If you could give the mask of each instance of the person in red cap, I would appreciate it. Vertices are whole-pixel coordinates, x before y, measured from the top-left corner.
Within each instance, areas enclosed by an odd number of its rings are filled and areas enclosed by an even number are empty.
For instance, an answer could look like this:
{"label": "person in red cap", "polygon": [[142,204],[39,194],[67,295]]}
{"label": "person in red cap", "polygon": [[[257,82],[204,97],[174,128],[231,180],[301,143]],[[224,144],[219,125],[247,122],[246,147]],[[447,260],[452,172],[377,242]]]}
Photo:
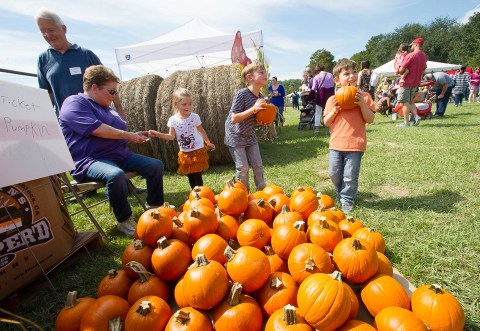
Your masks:
{"label": "person in red cap", "polygon": [[413,124],[415,126],[419,124],[420,118],[417,113],[416,108],[413,102],[414,97],[422,78],[423,73],[427,66],[427,55],[422,51],[423,45],[423,38],[415,38],[410,45],[411,52],[405,56],[399,69],[400,75],[403,75],[406,70],[408,70],[408,74],[403,77],[404,81],[399,83],[400,87],[397,93],[397,98],[398,102],[403,104],[404,123],[397,125],[401,127],[410,127],[409,118],[410,111],[414,115]]}

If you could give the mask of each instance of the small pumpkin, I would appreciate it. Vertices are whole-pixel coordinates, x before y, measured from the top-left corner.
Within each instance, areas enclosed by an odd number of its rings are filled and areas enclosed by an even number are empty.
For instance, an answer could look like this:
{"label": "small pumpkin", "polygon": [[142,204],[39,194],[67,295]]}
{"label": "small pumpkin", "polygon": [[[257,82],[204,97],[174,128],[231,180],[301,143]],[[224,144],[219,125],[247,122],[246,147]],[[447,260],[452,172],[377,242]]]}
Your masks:
{"label": "small pumpkin", "polygon": [[339,106],[340,106],[342,110],[350,110],[355,108],[358,107],[356,104],[357,101],[356,96],[358,89],[356,86],[352,86],[348,85],[349,86],[344,86],[339,88],[335,93],[335,97]]}
{"label": "small pumpkin", "polygon": [[126,300],[116,295],[105,295],[100,297],[87,308],[81,319],[80,326],[80,330],[121,330],[121,327],[124,323],[130,308],[130,306]]}
{"label": "small pumpkin", "polygon": [[392,306],[383,308],[375,317],[374,324],[378,331],[425,331],[429,330],[422,320],[409,310],[401,307]]}
{"label": "small pumpkin", "polygon": [[217,219],[218,223],[217,229],[215,233],[221,237],[227,242],[232,239],[236,239],[238,230],[239,224],[238,220],[234,217],[230,215],[221,215],[220,210],[216,208]]}
{"label": "small pumpkin", "polygon": [[289,224],[285,224],[277,226],[272,232],[271,243],[272,248],[281,259],[287,260],[291,252],[295,247],[299,245],[307,242],[307,235],[304,230],[305,222],[301,221],[296,221],[293,225]]}
{"label": "small pumpkin", "polygon": [[393,267],[391,262],[388,257],[384,254],[377,251],[378,261],[378,267],[377,274],[385,274],[393,277]]}
{"label": "small pumpkin", "polygon": [[352,216],[349,216],[345,219],[341,220],[338,224],[342,232],[344,238],[348,238],[352,236],[355,231],[359,229],[364,227],[363,223],[360,220],[356,219]]}
{"label": "small pumpkin", "polygon": [[157,241],[160,237],[164,236],[169,239],[173,230],[173,225],[172,218],[169,212],[164,211],[157,209],[151,209],[144,212],[140,217],[137,224],[136,231],[139,239],[143,241],[146,244],[155,247]]}
{"label": "small pumpkin", "polygon": [[290,207],[289,205],[291,211],[296,211],[302,215],[303,220],[308,220],[309,215],[318,208],[319,202],[315,194],[308,191],[303,191],[305,192],[300,192],[291,197],[290,202]]}
{"label": "small pumpkin", "polygon": [[267,224],[271,224],[273,216],[273,209],[269,203],[265,199],[261,198],[259,199],[254,199],[249,201],[247,208],[244,212],[244,217],[247,219],[253,219],[251,218],[263,220]]}
{"label": "small pumpkin", "polygon": [[152,254],[152,267],[156,275],[163,280],[170,281],[180,278],[187,270],[191,262],[191,249],[183,242],[176,239],[168,239],[165,237],[161,237],[158,241],[157,247]]}
{"label": "small pumpkin", "polygon": [[462,306],[454,296],[446,290],[435,284],[431,285],[427,284],[419,287],[413,292],[411,299],[411,309],[415,315],[425,322],[432,331],[443,330],[460,331],[464,329],[465,319],[465,315]]}
{"label": "small pumpkin", "polygon": [[140,240],[135,240],[126,246],[123,252],[121,257],[122,269],[126,271],[127,275],[131,278],[135,279],[138,278],[138,274],[130,268],[126,267],[127,263],[131,261],[136,261],[144,266],[148,271],[152,271],[151,262],[151,256],[154,249],[150,246],[146,245]]}
{"label": "small pumpkin", "polygon": [[279,186],[275,184],[269,184],[263,188],[263,192],[269,197],[270,197],[275,194],[285,194],[285,191]]}
{"label": "small pumpkin", "polygon": [[273,218],[274,218],[279,214],[281,213],[284,206],[288,207],[290,203],[290,199],[287,195],[283,194],[273,194],[268,198],[267,202],[269,203],[273,210]]}
{"label": "small pumpkin", "polygon": [[251,246],[256,248],[261,249],[270,243],[271,235],[270,229],[266,223],[262,220],[258,219],[248,219],[239,225],[237,232],[237,239],[238,243],[242,246]]}
{"label": "small pumpkin", "polygon": [[248,246],[242,246],[235,251],[230,246],[224,251],[228,261],[226,267],[228,274],[233,282],[237,282],[243,285],[244,292],[253,292],[261,288],[268,278],[270,274],[270,265],[267,256],[260,250],[254,247]]}
{"label": "small pumpkin", "polygon": [[325,209],[329,209],[335,206],[335,202],[333,198],[329,195],[319,192],[317,194],[317,198],[319,199],[320,205],[321,206]]}
{"label": "small pumpkin", "polygon": [[97,298],[107,295],[113,295],[127,299],[129,290],[134,280],[128,276],[126,271],[122,269],[120,270],[110,269],[107,274],[100,282],[97,288]]}
{"label": "small pumpkin", "polygon": [[282,272],[289,273],[287,261],[282,259],[276,254],[272,248],[272,247],[267,245],[264,249],[266,255],[269,260],[271,273],[276,272]]}
{"label": "small pumpkin", "polygon": [[352,234],[352,237],[355,238],[361,239],[368,243],[375,248],[375,250],[381,253],[385,253],[386,244],[384,239],[380,232],[376,231],[374,228],[368,227],[361,227]]}
{"label": "small pumpkin", "polygon": [[189,195],[188,200],[193,200],[195,199],[197,195],[201,198],[206,198],[212,202],[214,204],[216,203],[215,198],[215,194],[213,190],[210,187],[206,186],[195,186],[192,190]]}
{"label": "small pumpkin", "polygon": [[141,298],[149,295],[153,295],[159,297],[168,302],[169,298],[169,289],[167,284],[157,276],[147,271],[143,265],[135,261],[130,261],[127,265],[129,269],[130,269],[137,273],[139,278],[131,285],[128,294],[128,301],[130,305],[133,305],[137,300]]}
{"label": "small pumpkin", "polygon": [[292,226],[294,222],[303,220],[303,218],[301,214],[297,212],[290,211],[287,205],[283,205],[281,211],[274,219],[272,225],[274,229],[278,226],[284,224],[292,224]]}
{"label": "small pumpkin", "polygon": [[288,268],[290,273],[297,283],[301,283],[307,277],[315,273],[330,273],[334,271],[334,266],[328,253],[321,247],[311,243],[305,243],[297,246],[292,250],[288,258]]}
{"label": "small pumpkin", "polygon": [[193,246],[191,255],[193,260],[198,254],[204,254],[207,259],[211,261],[211,260],[216,261],[223,265],[227,261],[225,255],[224,257],[224,252],[228,244],[224,239],[216,234],[206,234],[197,240]]}
{"label": "small pumpkin", "polygon": [[297,306],[297,299],[298,285],[290,274],[282,272],[273,272],[269,277],[265,283],[257,292],[256,299],[261,308],[264,315],[267,318],[277,310],[282,308],[288,304],[295,306]]}
{"label": "small pumpkin", "polygon": [[295,188],[290,195],[291,199],[292,198],[298,193],[304,192],[307,191],[311,193],[315,194],[315,192],[311,187],[307,186],[299,186]]}
{"label": "small pumpkin", "polygon": [[80,327],[80,322],[83,315],[90,305],[91,305],[97,300],[90,297],[77,298],[77,291],[70,291],[67,295],[67,299],[66,304],[60,311],[56,318],[55,323],[55,330],[60,331],[78,331]]}
{"label": "small pumpkin", "polygon": [[189,330],[194,331],[213,331],[213,326],[209,318],[202,312],[191,307],[184,307],[175,312],[170,318],[165,328],[165,331],[185,331]]}
{"label": "small pumpkin", "polygon": [[336,246],[343,238],[342,232],[337,224],[333,220],[328,220],[322,216],[321,219],[312,224],[308,227],[307,234],[308,241],[313,243],[325,249],[327,252],[332,253]]}
{"label": "small pumpkin", "polygon": [[221,213],[234,216],[238,216],[246,210],[248,206],[248,194],[246,189],[240,188],[233,186],[235,184],[227,184],[231,186],[219,193],[218,197],[218,201],[217,205]]}
{"label": "small pumpkin", "polygon": [[125,330],[164,330],[164,329],[172,315],[172,311],[167,302],[161,298],[153,295],[145,296],[135,301],[129,310],[125,319]]}
{"label": "small pumpkin", "polygon": [[181,221],[183,221],[183,227],[185,231],[189,236],[195,240],[197,240],[204,235],[209,233],[213,233],[217,230],[218,224],[217,216],[214,210],[208,207],[199,205],[194,207],[188,211],[182,212],[183,217],[180,217]]}
{"label": "small pumpkin", "polygon": [[277,112],[277,107],[274,105],[270,103],[265,103],[262,107],[263,109],[257,112],[256,115],[256,121],[261,124],[263,125],[267,125],[271,124],[275,120]]}
{"label": "small pumpkin", "polygon": [[300,316],[297,312],[297,308],[291,305],[286,305],[286,306],[274,312],[268,319],[265,327],[265,331],[314,331],[314,329],[306,322],[304,318]]}

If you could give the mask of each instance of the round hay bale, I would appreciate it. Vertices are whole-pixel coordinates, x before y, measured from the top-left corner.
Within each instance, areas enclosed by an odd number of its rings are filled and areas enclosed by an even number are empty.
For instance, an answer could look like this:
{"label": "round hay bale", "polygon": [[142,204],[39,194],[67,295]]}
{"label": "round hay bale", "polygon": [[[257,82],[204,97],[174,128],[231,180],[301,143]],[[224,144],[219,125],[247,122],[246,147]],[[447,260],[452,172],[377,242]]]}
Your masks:
{"label": "round hay bale", "polygon": [[[133,132],[151,129],[156,129],[155,104],[157,97],[158,90],[163,78],[157,75],[148,75],[123,82],[119,85],[119,95],[125,114],[129,130]],[[155,144],[151,141],[141,144],[129,144],[129,147],[133,152],[147,156],[158,158],[158,152],[155,152]]]}
{"label": "round hay bale", "polygon": [[[202,124],[208,135],[211,142],[215,144],[216,150],[209,153],[210,165],[233,164],[228,148],[224,145],[225,121],[230,110],[234,94],[244,86],[239,73],[239,63],[226,66],[222,66],[188,71],[176,72],[164,79],[160,86],[155,105],[156,120],[158,131],[168,133],[167,121],[169,117],[173,115],[174,111],[172,107],[172,95],[175,89],[182,87],[188,89],[192,94],[192,111],[199,114]],[[160,157],[167,169],[174,171],[178,168],[177,157],[179,149],[177,141],[161,141],[157,140],[159,145]]]}

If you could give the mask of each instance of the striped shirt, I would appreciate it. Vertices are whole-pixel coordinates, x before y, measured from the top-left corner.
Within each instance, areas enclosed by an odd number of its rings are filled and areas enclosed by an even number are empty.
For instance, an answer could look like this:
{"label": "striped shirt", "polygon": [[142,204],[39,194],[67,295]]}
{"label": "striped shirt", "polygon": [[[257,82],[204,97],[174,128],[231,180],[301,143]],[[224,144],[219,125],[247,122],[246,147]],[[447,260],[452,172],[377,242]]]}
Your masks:
{"label": "striped shirt", "polygon": [[[232,117],[232,113],[239,113],[247,110],[253,106],[258,98],[247,88],[243,88],[236,93],[233,99],[232,105],[225,123],[225,133],[224,144],[230,147],[249,147],[258,144],[257,138],[255,132],[256,120],[256,116],[251,116],[238,123],[233,123],[231,119]],[[259,96],[263,98],[262,94]]]}
{"label": "striped shirt", "polygon": [[455,85],[452,92],[455,94],[461,94],[465,93],[465,92],[468,87],[470,83],[470,77],[469,73],[465,72],[461,73],[459,71],[454,78],[455,82]]}

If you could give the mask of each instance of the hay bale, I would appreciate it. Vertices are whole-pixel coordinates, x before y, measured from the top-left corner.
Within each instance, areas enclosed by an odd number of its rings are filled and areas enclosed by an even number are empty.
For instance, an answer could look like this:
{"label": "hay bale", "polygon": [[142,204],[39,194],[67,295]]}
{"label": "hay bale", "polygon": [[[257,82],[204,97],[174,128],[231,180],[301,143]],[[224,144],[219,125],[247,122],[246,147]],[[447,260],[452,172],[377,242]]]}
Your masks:
{"label": "hay bale", "polygon": [[[119,94],[126,117],[128,127],[130,131],[141,131],[151,129],[156,129],[155,104],[157,97],[158,90],[163,78],[157,75],[148,75],[127,81],[121,83],[119,87]],[[152,157],[158,157],[158,150],[156,153],[154,143],[151,141],[143,144],[129,144],[129,148],[136,153]]]}
{"label": "hay bale", "polygon": [[[173,91],[178,88],[183,87],[191,91],[193,107],[192,111],[199,114],[203,125],[210,139],[216,146],[216,150],[209,153],[211,165],[220,164],[233,164],[227,147],[224,144],[224,125],[235,93],[244,86],[240,78],[238,64],[188,71],[176,72],[166,78],[160,85],[155,106],[157,129],[161,132],[168,133],[167,122],[169,117],[173,115],[172,98]],[[178,146],[177,141],[160,141],[156,139],[158,144],[160,155],[158,156],[169,170],[175,171],[178,166],[177,162]]]}

